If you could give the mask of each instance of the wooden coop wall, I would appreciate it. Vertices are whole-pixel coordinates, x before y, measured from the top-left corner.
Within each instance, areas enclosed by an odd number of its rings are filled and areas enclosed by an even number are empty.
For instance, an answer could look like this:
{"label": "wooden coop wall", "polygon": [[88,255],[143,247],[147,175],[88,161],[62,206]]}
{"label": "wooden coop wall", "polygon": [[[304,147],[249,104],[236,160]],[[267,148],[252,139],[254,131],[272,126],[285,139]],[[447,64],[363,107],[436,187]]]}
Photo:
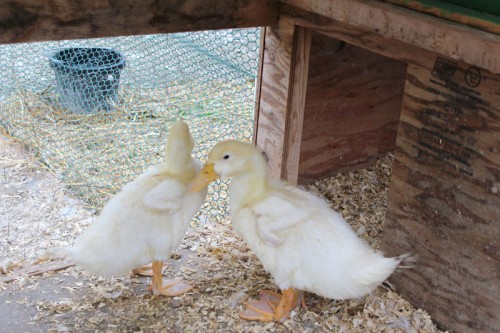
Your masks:
{"label": "wooden coop wall", "polygon": [[304,182],[327,176],[335,172],[365,166],[379,156],[394,150],[405,81],[406,67],[405,63],[385,57],[350,44],[342,44],[337,39],[318,33],[313,33],[309,64],[309,71],[306,96],[300,153],[298,182]]}
{"label": "wooden coop wall", "polygon": [[338,39],[295,26],[290,19],[282,18],[279,25],[266,28],[263,39],[260,80],[256,113],[256,143],[268,155],[270,172],[276,177],[281,177],[293,182],[305,182],[323,177],[339,171],[361,167],[395,148],[395,143],[405,79],[406,64],[349,44],[340,44]]}

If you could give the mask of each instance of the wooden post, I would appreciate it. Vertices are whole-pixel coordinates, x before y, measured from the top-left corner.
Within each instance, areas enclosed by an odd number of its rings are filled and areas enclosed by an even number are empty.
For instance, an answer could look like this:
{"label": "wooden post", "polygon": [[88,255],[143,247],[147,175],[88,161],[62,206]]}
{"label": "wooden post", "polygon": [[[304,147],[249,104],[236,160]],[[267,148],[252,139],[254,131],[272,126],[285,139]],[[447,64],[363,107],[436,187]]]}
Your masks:
{"label": "wooden post", "polygon": [[269,170],[272,176],[285,179],[292,183],[297,183],[299,165],[301,136],[307,83],[311,35],[309,30],[297,26],[287,19],[280,19],[277,26],[265,28],[261,62],[262,64],[258,88],[256,117],[254,141],[266,154],[269,160]]}
{"label": "wooden post", "polygon": [[434,62],[425,67],[409,65],[388,200],[388,207],[383,236],[383,248],[388,255],[397,255],[408,252],[418,256],[415,269],[406,269],[393,275],[392,280],[400,292],[416,306],[425,309],[441,327],[458,332],[500,332],[500,198],[500,77],[477,67],[436,56]]}

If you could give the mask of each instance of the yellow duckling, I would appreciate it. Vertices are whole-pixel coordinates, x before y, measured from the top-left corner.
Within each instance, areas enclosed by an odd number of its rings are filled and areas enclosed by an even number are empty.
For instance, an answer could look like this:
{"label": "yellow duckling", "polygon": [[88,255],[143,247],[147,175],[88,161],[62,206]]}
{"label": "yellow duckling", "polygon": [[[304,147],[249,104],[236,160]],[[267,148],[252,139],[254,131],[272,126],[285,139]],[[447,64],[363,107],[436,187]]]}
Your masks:
{"label": "yellow duckling", "polygon": [[167,140],[165,161],[154,166],[136,179],[128,184],[108,202],[97,219],[77,238],[73,247],[69,248],[68,252],[77,265],[95,274],[103,276],[117,276],[125,274],[135,267],[152,262],[153,277],[150,289],[154,294],[176,296],[191,290],[192,286],[179,280],[169,280],[164,286],[162,276],[163,260],[168,259],[172,251],[178,247],[189,225],[190,221],[199,209],[206,196],[206,188],[197,193],[187,190],[187,185],[201,169],[201,164],[190,155],[195,143],[185,121],[178,121],[171,127]]}
{"label": "yellow duckling", "polygon": [[232,177],[229,189],[229,201],[234,229],[239,234],[261,261],[265,269],[271,274],[281,290],[282,294],[265,291],[260,291],[260,299],[249,302],[246,309],[240,316],[245,319],[252,320],[281,322],[290,316],[290,312],[301,303],[304,305],[302,291],[308,291],[324,297],[338,300],[363,297],[368,294],[386,279],[406,256],[387,258],[373,249],[356,235],[348,223],[321,198],[282,181],[271,179],[266,175],[266,163],[260,151],[251,144],[235,141],[226,141],[218,144],[211,150],[206,164],[199,175],[191,183],[190,188],[194,191],[204,188],[210,182],[219,177]]}

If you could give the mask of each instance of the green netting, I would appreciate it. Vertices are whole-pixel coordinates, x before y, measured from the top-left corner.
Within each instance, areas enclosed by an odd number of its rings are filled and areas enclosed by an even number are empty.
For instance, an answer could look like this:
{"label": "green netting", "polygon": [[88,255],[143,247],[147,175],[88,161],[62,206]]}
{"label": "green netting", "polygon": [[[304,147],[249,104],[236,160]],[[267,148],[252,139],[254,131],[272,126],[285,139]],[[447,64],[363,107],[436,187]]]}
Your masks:
{"label": "green netting", "polygon": [[[8,45],[0,46],[0,123],[10,135],[18,138],[36,151],[43,162],[78,196],[89,206],[100,209],[111,195],[151,165],[163,158],[166,135],[171,124],[182,116],[189,124],[197,143],[195,154],[201,160],[216,142],[225,139],[251,140],[252,133],[255,90],[260,34],[258,29],[235,29],[218,31],[109,38]],[[212,215],[226,214],[226,183],[214,183],[209,192],[211,199],[207,202],[205,211]]]}

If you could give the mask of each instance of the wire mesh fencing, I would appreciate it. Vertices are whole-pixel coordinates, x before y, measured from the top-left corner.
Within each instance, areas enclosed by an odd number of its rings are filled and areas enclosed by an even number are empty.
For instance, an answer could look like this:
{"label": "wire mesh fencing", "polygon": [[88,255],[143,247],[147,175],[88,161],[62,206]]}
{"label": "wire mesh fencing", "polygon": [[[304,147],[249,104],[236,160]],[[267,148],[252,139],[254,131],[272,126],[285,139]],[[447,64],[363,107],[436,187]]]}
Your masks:
{"label": "wire mesh fencing", "polygon": [[[225,139],[250,140],[253,132],[253,117],[260,34],[259,29],[234,29],[191,33],[167,34],[6,45],[0,47],[0,124],[9,135],[17,138],[36,151],[41,161],[53,171],[75,195],[81,198],[86,205],[98,209],[122,186],[136,177],[148,167],[160,161],[164,153],[166,135],[171,124],[181,117],[188,122],[196,142],[195,155],[202,160],[214,144]],[[209,197],[204,210],[208,216],[223,216],[227,214],[227,183],[217,182],[209,188]]]}

